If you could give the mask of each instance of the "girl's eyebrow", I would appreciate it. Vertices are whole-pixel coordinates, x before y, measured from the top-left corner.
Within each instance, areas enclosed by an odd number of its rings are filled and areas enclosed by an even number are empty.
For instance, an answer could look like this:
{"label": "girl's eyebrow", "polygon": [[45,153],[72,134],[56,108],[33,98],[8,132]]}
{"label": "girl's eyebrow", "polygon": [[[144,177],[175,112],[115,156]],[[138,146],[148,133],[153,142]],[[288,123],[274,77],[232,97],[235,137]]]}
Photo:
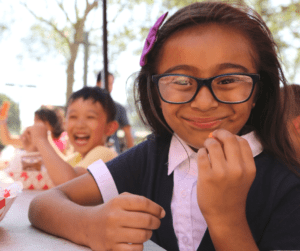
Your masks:
{"label": "girl's eyebrow", "polygon": [[[245,73],[247,73],[250,71],[245,67],[243,66],[238,64],[228,63],[224,63],[217,65],[217,69],[219,70],[232,69],[236,69],[241,70]],[[184,70],[196,72],[200,70],[199,69],[193,66],[185,65],[179,65],[172,67],[168,69],[163,73],[172,73],[173,71],[180,70]]]}
{"label": "girl's eyebrow", "polygon": [[196,67],[187,65],[177,65],[175,66],[170,68],[165,71],[164,73],[172,73],[173,71],[180,70],[194,71],[198,71],[198,69]]}
{"label": "girl's eyebrow", "polygon": [[250,72],[249,71],[246,67],[243,66],[238,64],[228,63],[223,63],[219,65],[218,64],[218,68],[219,70],[230,69],[237,69],[241,70],[246,73]]}

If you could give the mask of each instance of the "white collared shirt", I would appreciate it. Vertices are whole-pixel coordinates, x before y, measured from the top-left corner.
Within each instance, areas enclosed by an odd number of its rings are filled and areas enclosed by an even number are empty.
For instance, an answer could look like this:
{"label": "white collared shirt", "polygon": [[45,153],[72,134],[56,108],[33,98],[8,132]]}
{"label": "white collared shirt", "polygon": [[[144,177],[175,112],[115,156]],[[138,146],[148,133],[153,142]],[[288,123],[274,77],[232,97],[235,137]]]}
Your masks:
{"label": "white collared shirt", "polygon": [[[174,230],[177,238],[180,251],[192,251],[197,249],[203,237],[207,227],[206,222],[199,208],[197,200],[197,179],[198,175],[197,154],[182,140],[175,134],[172,138],[169,153],[168,176],[174,171],[174,184],[173,195],[171,203],[171,209],[172,213]],[[256,138],[254,132],[241,136],[248,141],[254,157],[263,151],[260,143]]]}
{"label": "white collared shirt", "polygon": [[[174,230],[177,238],[180,251],[193,251],[197,249],[202,239],[207,227],[205,220],[199,208],[197,201],[197,178],[198,174],[197,161],[197,154],[188,147],[186,143],[177,136],[173,135],[170,146],[168,162],[168,176],[174,171],[174,183],[173,194],[171,202],[171,207]],[[114,181],[107,167],[103,161],[99,160],[90,165],[88,169],[94,177],[103,197],[104,203],[119,195]],[[255,136],[254,131],[242,136],[248,141],[254,157],[263,151],[262,146]]]}

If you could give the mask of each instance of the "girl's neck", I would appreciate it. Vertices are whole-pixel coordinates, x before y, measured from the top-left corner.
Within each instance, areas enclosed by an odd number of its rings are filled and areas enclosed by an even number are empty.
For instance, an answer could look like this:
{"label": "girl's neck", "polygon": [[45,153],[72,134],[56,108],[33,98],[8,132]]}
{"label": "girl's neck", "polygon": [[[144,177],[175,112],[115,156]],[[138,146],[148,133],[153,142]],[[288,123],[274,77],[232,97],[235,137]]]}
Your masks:
{"label": "girl's neck", "polygon": [[199,149],[193,147],[189,145],[188,145],[194,152],[198,152]]}

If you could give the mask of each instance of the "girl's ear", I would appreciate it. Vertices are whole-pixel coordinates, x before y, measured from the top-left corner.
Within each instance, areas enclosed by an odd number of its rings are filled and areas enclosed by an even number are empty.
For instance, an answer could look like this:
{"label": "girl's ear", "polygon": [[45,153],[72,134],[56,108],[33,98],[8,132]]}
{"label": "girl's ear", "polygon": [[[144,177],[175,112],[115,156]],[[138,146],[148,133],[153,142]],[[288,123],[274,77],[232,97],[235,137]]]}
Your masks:
{"label": "girl's ear", "polygon": [[106,136],[110,136],[114,134],[117,130],[119,127],[119,126],[118,122],[114,120],[115,121],[108,122],[106,125],[105,132]]}
{"label": "girl's ear", "polygon": [[254,108],[256,103],[253,103],[252,106],[252,108]]}

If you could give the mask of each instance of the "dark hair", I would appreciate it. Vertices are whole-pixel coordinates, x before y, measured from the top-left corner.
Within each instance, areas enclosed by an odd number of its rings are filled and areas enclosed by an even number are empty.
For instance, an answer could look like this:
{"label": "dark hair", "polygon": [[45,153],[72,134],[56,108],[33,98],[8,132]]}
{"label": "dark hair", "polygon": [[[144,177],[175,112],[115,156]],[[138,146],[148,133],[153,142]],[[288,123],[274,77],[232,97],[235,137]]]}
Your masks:
{"label": "dark hair", "polygon": [[[98,73],[97,78],[97,82],[103,81],[102,80],[102,74],[103,70],[102,70]],[[113,76],[113,74],[109,72],[108,71],[108,76],[111,76],[109,75]]]}
{"label": "dark hair", "polygon": [[62,122],[61,121],[58,117],[55,111],[47,108],[40,108],[39,110],[35,111],[35,116],[37,116],[41,121],[48,122],[52,128],[52,133],[54,137],[55,138],[59,138],[59,137],[63,131],[64,131]]}
{"label": "dark hair", "polygon": [[292,105],[288,110],[286,113],[288,119],[293,119],[299,116],[300,114],[300,86],[296,84],[291,84],[281,87],[281,101],[283,105],[284,103],[284,99],[285,91],[288,92],[291,99],[295,101],[294,103],[289,102],[289,105]]}
{"label": "dark hair", "polygon": [[149,124],[153,131],[157,135],[169,135],[172,131],[167,124],[163,116],[160,106],[160,102],[157,90],[151,79],[152,75],[157,74],[156,67],[162,47],[166,40],[175,33],[189,27],[211,23],[223,25],[236,29],[240,32],[251,42],[252,50],[256,53],[253,58],[258,74],[260,74],[261,80],[258,84],[258,91],[255,99],[256,103],[245,126],[239,134],[245,133],[247,128],[255,129],[256,133],[260,140],[265,150],[282,160],[289,165],[299,165],[300,162],[295,153],[293,146],[289,140],[287,128],[287,120],[283,120],[289,102],[294,102],[289,98],[289,93],[285,91],[284,98],[284,105],[280,105],[280,84],[287,85],[277,54],[277,47],[270,31],[258,13],[245,5],[222,3],[224,2],[203,2],[199,3],[194,3],[179,10],[164,23],[157,33],[157,39],[153,48],[147,56],[147,63],[141,69],[135,83],[136,87],[135,93],[136,105],[141,118],[144,122]]}
{"label": "dark hair", "polygon": [[99,102],[102,106],[107,115],[107,122],[109,122],[115,120],[116,112],[116,110],[114,102],[107,90],[100,88],[97,86],[93,87],[84,87],[81,89],[73,93],[72,94],[69,99],[67,103],[67,110],[69,106],[69,105],[73,103],[74,101],[79,99],[82,98],[85,100],[91,99],[94,103]]}

